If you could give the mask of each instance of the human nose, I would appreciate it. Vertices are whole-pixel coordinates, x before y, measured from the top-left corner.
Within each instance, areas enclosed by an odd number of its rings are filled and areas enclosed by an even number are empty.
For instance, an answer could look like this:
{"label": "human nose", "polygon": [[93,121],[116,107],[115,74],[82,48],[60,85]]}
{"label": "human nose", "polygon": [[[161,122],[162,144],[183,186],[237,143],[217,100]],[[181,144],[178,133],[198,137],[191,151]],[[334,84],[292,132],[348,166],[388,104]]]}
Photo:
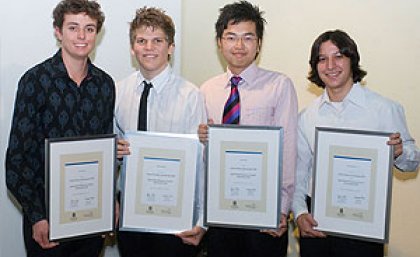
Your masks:
{"label": "human nose", "polygon": [[333,69],[336,65],[336,63],[335,58],[331,57],[327,59],[327,68],[329,69]]}
{"label": "human nose", "polygon": [[239,36],[235,39],[235,42],[234,46],[238,48],[242,48],[244,45],[244,41],[243,37]]}
{"label": "human nose", "polygon": [[84,39],[86,35],[84,30],[83,29],[79,29],[81,30],[78,30],[77,35],[79,39]]}
{"label": "human nose", "polygon": [[154,45],[154,44],[153,40],[147,40],[145,43],[145,48],[148,49],[152,49]]}

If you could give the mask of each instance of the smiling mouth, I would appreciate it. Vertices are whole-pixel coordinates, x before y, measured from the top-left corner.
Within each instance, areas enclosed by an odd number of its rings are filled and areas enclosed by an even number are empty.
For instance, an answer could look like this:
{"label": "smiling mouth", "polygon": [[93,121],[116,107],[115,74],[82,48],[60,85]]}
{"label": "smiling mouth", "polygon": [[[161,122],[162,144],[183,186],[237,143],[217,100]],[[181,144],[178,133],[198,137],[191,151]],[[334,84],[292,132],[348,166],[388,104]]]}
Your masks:
{"label": "smiling mouth", "polygon": [[81,44],[75,44],[76,47],[85,47],[89,44],[83,43],[79,43]]}
{"label": "smiling mouth", "polygon": [[329,77],[335,78],[341,73],[338,71],[334,72],[325,73],[326,76]]}
{"label": "smiling mouth", "polygon": [[146,58],[155,58],[159,56],[156,54],[143,54],[143,57]]}
{"label": "smiling mouth", "polygon": [[246,56],[246,53],[233,53],[234,56],[238,57],[242,57]]}

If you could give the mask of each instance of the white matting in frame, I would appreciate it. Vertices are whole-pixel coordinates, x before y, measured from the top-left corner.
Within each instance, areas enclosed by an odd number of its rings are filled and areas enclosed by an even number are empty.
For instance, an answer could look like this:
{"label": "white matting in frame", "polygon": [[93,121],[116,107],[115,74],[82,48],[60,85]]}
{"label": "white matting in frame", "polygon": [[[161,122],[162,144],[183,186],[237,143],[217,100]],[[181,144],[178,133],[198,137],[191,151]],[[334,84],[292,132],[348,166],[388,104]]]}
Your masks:
{"label": "white matting in frame", "polygon": [[283,129],[279,127],[269,127],[222,125],[209,125],[207,156],[207,165],[204,220],[205,225],[210,226],[245,228],[252,229],[276,229],[280,223],[282,159]]}
{"label": "white matting in frame", "polygon": [[147,132],[127,132],[124,137],[130,142],[130,150],[131,154],[125,157],[122,174],[121,215],[120,230],[129,231],[164,233],[172,234],[192,229],[196,224],[198,217],[197,208],[195,208],[196,200],[196,186],[198,173],[202,171],[202,147],[196,135]]}
{"label": "white matting in frame", "polygon": [[50,229],[49,236],[49,241],[61,241],[110,232],[114,230],[114,204],[116,157],[116,135],[96,135],[79,137],[50,139],[46,139],[46,203]]}
{"label": "white matting in frame", "polygon": [[388,242],[392,181],[393,147],[387,144],[390,133],[316,127],[316,136],[315,161],[313,175],[312,213],[318,224],[317,229],[333,235],[370,241],[384,243]]}

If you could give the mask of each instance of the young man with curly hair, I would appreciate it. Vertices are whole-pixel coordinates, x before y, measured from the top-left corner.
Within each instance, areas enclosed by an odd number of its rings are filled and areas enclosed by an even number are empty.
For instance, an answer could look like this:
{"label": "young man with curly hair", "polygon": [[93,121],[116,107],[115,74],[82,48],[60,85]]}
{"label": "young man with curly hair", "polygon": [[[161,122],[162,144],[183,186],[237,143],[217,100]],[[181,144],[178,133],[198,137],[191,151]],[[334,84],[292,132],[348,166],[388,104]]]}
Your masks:
{"label": "young man with curly hair", "polygon": [[94,49],[97,36],[101,29],[104,21],[104,16],[97,2],[89,0],[63,0],[55,8],[53,12],[53,23],[55,35],[61,46],[54,56],[28,70],[21,78],[18,85],[12,124],[6,158],[6,181],[9,190],[21,205],[23,210],[23,234],[28,257],[69,256],[97,257],[103,248],[103,240],[101,236],[58,243],[49,241],[49,226],[46,213],[45,200],[45,139],[100,134],[108,134],[113,132],[113,115],[115,95],[115,84],[109,75],[92,64],[88,56]]}

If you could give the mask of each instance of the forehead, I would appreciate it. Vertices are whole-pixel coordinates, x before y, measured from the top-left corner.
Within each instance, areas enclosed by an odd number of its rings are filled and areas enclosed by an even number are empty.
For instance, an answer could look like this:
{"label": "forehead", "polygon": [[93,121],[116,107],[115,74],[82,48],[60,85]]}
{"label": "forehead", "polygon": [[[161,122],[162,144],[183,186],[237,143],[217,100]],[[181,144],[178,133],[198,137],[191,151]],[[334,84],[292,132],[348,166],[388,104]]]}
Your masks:
{"label": "forehead", "polygon": [[135,30],[135,37],[166,37],[166,35],[164,31],[159,27],[145,26],[141,26]]}
{"label": "forehead", "polygon": [[64,24],[72,23],[79,24],[88,25],[92,25],[96,26],[97,24],[97,20],[92,18],[85,13],[79,13],[75,14],[71,13],[68,13],[64,15],[63,25]]}
{"label": "forehead", "polygon": [[251,33],[255,34],[256,32],[256,26],[254,22],[252,21],[241,21],[236,23],[235,24],[233,20],[231,22],[230,20],[227,27],[224,31],[224,33]]}
{"label": "forehead", "polygon": [[319,50],[319,54],[328,54],[340,52],[339,48],[330,40],[323,42],[320,46]]}

